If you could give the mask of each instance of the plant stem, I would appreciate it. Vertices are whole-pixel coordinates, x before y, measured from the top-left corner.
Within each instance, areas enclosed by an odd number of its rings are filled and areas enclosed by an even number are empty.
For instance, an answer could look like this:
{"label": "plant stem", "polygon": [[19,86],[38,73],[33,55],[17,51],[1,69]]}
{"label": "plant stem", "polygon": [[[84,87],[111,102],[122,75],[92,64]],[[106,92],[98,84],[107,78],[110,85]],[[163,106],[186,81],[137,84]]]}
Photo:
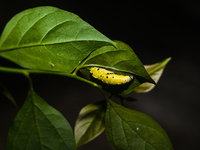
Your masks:
{"label": "plant stem", "polygon": [[10,68],[4,67],[0,67],[0,72],[16,73],[23,74],[27,77],[28,75],[33,73],[36,74],[50,74],[59,75],[66,76],[72,78],[74,78],[81,81],[89,84],[95,87],[100,88],[101,88],[101,86],[93,82],[80,77],[75,74],[70,74],[62,72],[50,71],[36,70],[22,69]]}

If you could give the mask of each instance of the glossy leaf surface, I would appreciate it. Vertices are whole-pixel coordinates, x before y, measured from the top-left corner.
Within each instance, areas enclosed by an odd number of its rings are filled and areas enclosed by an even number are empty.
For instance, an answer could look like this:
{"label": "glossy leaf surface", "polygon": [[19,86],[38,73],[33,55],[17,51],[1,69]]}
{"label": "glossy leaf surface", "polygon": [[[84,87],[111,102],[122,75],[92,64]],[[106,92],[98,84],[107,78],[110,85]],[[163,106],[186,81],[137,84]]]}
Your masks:
{"label": "glossy leaf surface", "polygon": [[[120,41],[114,41],[116,44],[116,48],[112,46],[106,46],[99,49],[95,51],[86,59],[82,65],[85,66],[96,66],[101,67],[106,69],[110,69],[116,73],[119,74],[134,75],[134,79],[131,83],[127,84],[129,86],[123,85],[117,87],[123,87],[122,89],[124,90],[120,91],[117,91],[117,94],[124,95],[129,93],[133,91],[134,88],[145,82],[155,83],[149,75],[145,69],[143,65],[137,56],[131,48],[126,44]],[[110,87],[110,86],[106,89],[114,89],[114,86]]]}
{"label": "glossy leaf surface", "polygon": [[27,98],[23,106],[17,115],[10,129],[7,140],[7,150],[16,150],[14,149],[20,150],[24,149],[33,150],[42,150],[46,149],[57,150],[74,150],[76,149],[75,145],[75,141],[72,130],[69,124],[62,114],[49,105],[35,93],[31,90],[29,93]]}
{"label": "glossy leaf surface", "polygon": [[[166,59],[161,62],[151,65],[146,65],[144,66],[147,71],[153,80],[157,83],[162,75],[163,72],[166,66],[171,59],[172,58],[168,58]],[[155,86],[154,84],[148,83],[144,83],[134,89],[133,92],[138,93],[142,93],[151,91]]]}
{"label": "glossy leaf surface", "polygon": [[144,114],[124,107],[113,102],[109,100],[107,104],[107,109],[105,117],[105,125],[107,138],[109,142],[113,149],[118,150],[171,150],[173,149],[170,141],[167,135],[163,129],[154,120],[148,116]]}
{"label": "glossy leaf surface", "polygon": [[66,72],[71,73],[79,64],[79,63],[93,51],[103,46],[108,45],[113,45],[114,43],[91,26],[76,15],[67,11],[62,10],[54,7],[47,6],[45,7],[39,7],[31,9],[26,10],[18,14],[11,19],[6,26],[1,36],[0,43],[0,56],[8,59],[16,63],[25,68],[45,70],[58,71]]}
{"label": "glossy leaf surface", "polygon": [[104,117],[106,109],[106,101],[102,101],[92,104],[90,104],[83,108],[80,112],[76,122],[75,129],[75,138],[77,147],[87,143],[92,140],[104,131],[105,127],[104,122]]}

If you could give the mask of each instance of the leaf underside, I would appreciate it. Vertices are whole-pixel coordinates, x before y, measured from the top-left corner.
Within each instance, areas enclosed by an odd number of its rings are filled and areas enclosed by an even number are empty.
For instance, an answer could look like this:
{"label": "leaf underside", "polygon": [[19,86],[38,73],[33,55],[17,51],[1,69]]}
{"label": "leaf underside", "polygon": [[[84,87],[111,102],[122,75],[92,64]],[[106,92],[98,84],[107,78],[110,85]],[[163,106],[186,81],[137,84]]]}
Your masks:
{"label": "leaf underside", "polygon": [[106,107],[106,102],[105,100],[92,104],[90,104],[84,107],[80,112],[76,122],[75,129],[75,138],[77,147],[87,143],[95,138],[104,131],[105,127],[104,122],[104,118]]}
{"label": "leaf underside", "polygon": [[[153,80],[157,83],[159,80],[166,66],[171,59],[170,57],[166,59],[161,62],[151,65],[146,65],[144,66],[147,71]],[[145,82],[147,83],[144,83],[134,89],[133,92],[138,93],[143,93],[151,91],[155,86],[154,84],[149,83]]]}

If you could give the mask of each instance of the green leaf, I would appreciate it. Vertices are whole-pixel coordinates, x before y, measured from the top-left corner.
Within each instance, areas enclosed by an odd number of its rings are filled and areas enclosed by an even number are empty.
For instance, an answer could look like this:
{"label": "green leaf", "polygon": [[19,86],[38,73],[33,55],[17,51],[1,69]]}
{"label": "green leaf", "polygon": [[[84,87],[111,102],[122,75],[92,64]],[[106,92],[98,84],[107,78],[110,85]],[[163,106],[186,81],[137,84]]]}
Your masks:
{"label": "green leaf", "polygon": [[105,125],[107,138],[110,145],[111,145],[113,149],[118,150],[171,150],[173,149],[170,141],[167,135],[160,125],[156,123],[153,119],[148,116],[144,114],[124,107],[113,102],[109,100],[107,104],[107,110],[105,116]]}
{"label": "green leaf", "polygon": [[45,70],[58,71],[66,72],[71,73],[79,64],[86,57],[93,51],[103,46],[110,45],[114,45],[114,43],[106,37],[76,15],[67,11],[56,8],[54,7],[46,6],[44,7],[38,7],[31,9],[26,10],[18,14],[11,19],[6,26],[1,36],[0,43],[0,56],[1,56],[10,60],[25,68]]}
{"label": "green leaf", "polygon": [[95,138],[104,131],[105,127],[104,122],[104,117],[106,109],[106,101],[102,101],[92,104],[90,104],[83,108],[80,112],[78,118],[76,122],[75,129],[75,138],[77,147],[87,143]]}
{"label": "green leaf", "polygon": [[[170,57],[166,59],[161,62],[151,65],[146,65],[144,66],[147,71],[153,80],[157,83],[159,80],[166,66],[171,59]],[[142,84],[138,87],[136,87],[133,91],[133,92],[138,93],[142,93],[151,91],[155,86],[154,84],[148,83],[144,83]]]}
{"label": "green leaf", "polygon": [[0,80],[0,93],[2,93],[7,99],[8,97],[8,101],[9,99],[11,103],[18,109],[19,109],[17,104],[15,100],[11,94],[8,90],[3,84]]}
{"label": "green leaf", "polygon": [[[116,47],[110,46],[106,46],[96,50],[96,51],[92,52],[90,56],[83,62],[82,67],[86,67],[97,66],[109,69],[119,74],[129,75],[131,74],[135,76],[134,80],[130,84],[113,86],[111,85],[104,85],[104,88],[109,91],[116,94],[123,95],[127,94],[133,91],[134,88],[145,82],[149,82],[155,84],[153,80],[149,75],[145,69],[143,65],[137,56],[131,48],[126,44],[120,41],[114,41],[116,45]],[[83,69],[83,73],[85,77],[89,76],[87,75]],[[114,89],[114,91],[111,90]]]}
{"label": "green leaf", "polygon": [[74,135],[73,137],[73,132],[69,124],[62,114],[49,105],[35,93],[31,89],[23,106],[17,115],[11,127],[8,135],[7,144],[7,150],[16,150],[14,149],[20,150],[24,149],[31,150],[42,150],[46,149],[57,150],[76,150]]}

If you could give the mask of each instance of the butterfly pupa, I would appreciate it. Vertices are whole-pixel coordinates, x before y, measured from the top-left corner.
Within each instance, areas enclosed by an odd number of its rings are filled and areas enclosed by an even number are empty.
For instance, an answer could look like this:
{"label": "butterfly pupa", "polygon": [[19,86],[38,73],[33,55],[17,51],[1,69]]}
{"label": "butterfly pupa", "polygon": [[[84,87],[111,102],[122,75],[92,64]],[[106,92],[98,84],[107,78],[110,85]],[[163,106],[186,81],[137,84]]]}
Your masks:
{"label": "butterfly pupa", "polygon": [[131,79],[132,81],[134,77],[131,74],[130,76],[118,75],[111,71],[101,68],[95,67],[91,67],[90,72],[91,74],[92,72],[92,76],[97,79],[102,81],[104,83],[114,85],[119,85],[127,83],[131,81]]}

